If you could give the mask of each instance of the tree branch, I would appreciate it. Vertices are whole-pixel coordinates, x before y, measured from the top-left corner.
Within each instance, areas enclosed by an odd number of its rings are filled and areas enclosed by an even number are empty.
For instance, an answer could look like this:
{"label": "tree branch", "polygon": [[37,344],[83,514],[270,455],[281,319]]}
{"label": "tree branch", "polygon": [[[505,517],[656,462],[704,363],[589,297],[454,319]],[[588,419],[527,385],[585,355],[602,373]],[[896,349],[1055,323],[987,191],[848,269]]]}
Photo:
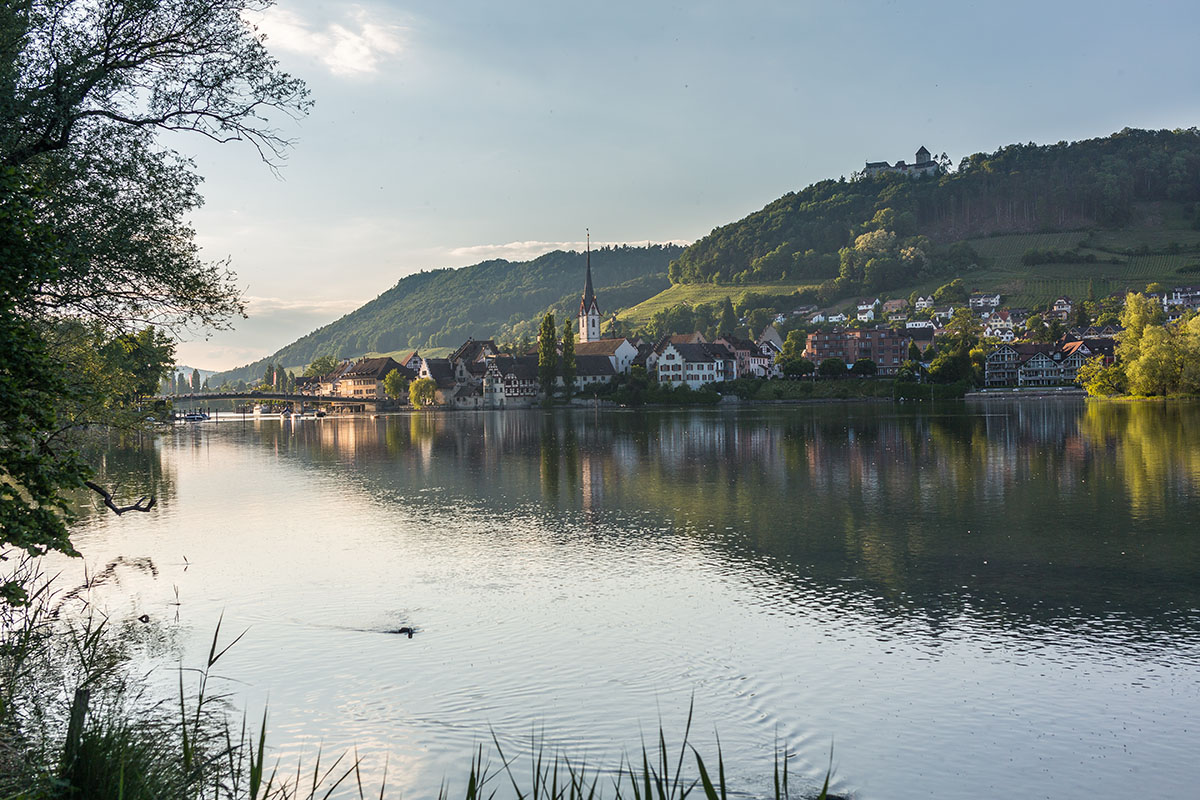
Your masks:
{"label": "tree branch", "polygon": [[102,496],[106,506],[116,514],[121,515],[126,512],[131,511],[149,512],[156,504],[156,499],[152,496],[144,496],[138,499],[133,505],[125,506],[117,506],[114,502],[112,494],[97,484],[89,480],[85,480],[84,485]]}

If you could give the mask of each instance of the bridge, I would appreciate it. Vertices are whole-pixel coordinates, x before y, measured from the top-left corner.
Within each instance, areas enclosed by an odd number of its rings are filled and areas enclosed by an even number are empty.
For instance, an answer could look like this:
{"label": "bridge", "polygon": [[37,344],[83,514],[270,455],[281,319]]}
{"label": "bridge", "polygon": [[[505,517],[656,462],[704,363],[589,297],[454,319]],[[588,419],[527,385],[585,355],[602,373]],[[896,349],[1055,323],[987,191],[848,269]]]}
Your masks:
{"label": "bridge", "polygon": [[154,399],[168,401],[177,406],[198,402],[217,400],[244,401],[250,403],[260,402],[283,403],[313,407],[323,407],[333,410],[350,410],[375,411],[380,404],[389,404],[397,402],[388,398],[301,394],[284,392],[202,392],[184,394],[158,395]]}

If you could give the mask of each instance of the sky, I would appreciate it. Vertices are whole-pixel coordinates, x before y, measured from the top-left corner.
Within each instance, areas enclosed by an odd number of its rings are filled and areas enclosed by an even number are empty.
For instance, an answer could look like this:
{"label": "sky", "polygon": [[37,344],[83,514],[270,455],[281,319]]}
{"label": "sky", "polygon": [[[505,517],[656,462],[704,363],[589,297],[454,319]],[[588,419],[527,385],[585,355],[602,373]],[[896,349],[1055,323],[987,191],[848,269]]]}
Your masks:
{"label": "sky", "polygon": [[488,258],[527,259],[556,248],[581,249],[587,228],[594,243],[690,242],[816,180],[849,175],[869,160],[910,160],[920,145],[954,160],[1016,142],[1052,143],[1104,136],[1124,128],[1179,128],[1200,125],[1200,2],[1028,2],[622,2],[333,2],[282,0],[255,20],[284,69],[308,82],[315,105],[307,118],[277,122],[295,144],[277,175],[250,148],[177,136],[163,142],[194,159],[207,203],[192,218],[205,258],[232,260],[251,315],[232,331],[192,332],[176,349],[180,364],[226,370],[256,360],[356,308],[421,269],[466,266]]}

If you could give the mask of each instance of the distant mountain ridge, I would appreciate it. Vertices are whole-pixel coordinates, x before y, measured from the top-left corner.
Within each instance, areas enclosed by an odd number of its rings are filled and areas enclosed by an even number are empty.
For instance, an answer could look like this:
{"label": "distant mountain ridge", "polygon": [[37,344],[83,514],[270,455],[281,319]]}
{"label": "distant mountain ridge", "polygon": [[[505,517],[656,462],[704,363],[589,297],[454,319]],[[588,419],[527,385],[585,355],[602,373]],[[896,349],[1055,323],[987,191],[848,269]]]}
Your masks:
{"label": "distant mountain ridge", "polygon": [[[318,357],[353,358],[368,352],[384,352],[440,346],[456,347],[469,337],[486,338],[499,334],[507,325],[528,320],[553,307],[559,313],[577,302],[583,288],[586,254],[559,250],[522,263],[497,258],[467,267],[425,271],[402,278],[395,286],[354,311],[251,364],[216,374],[214,383],[257,379],[269,362],[290,367],[306,364]],[[667,265],[684,251],[682,245],[666,244],[642,246],[605,246],[591,251],[594,282],[603,313],[638,303],[668,288]]]}

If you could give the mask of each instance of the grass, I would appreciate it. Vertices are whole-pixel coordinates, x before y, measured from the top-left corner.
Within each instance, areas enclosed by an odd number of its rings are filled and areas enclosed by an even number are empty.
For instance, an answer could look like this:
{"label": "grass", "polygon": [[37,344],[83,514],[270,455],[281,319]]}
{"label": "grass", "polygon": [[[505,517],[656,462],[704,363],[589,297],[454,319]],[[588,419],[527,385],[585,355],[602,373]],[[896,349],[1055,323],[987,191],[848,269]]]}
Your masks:
{"label": "grass", "polygon": [[[388,797],[386,766],[379,787],[365,787],[358,753],[346,753],[328,762],[319,752],[312,763],[286,775],[268,761],[266,713],[253,731],[244,716],[236,723],[227,697],[212,692],[216,666],[241,637],[224,643],[219,622],[203,665],[197,670],[180,670],[178,698],[154,701],[144,696],[145,676],[132,673],[136,634],[149,630],[135,622],[117,623],[98,613],[84,601],[87,586],[57,595],[28,559],[14,573],[28,589],[29,602],[20,608],[0,603],[0,800],[314,800],[335,797]],[[493,732],[492,740],[499,767],[481,746],[473,754],[462,795],[467,800],[493,800],[500,792],[524,800],[685,800],[694,793],[710,800],[726,800],[731,793],[718,740],[715,775],[690,741],[691,708],[678,750],[669,747],[660,725],[656,744],[623,759],[616,772],[602,773],[538,745],[531,749],[527,771],[516,769]],[[788,755],[776,748],[773,782],[775,800],[793,797],[789,788]],[[438,800],[451,798],[451,786],[443,781]],[[819,793],[808,796],[828,797],[829,772]]]}
{"label": "grass", "polygon": [[626,309],[618,314],[618,320],[631,324],[635,327],[645,324],[658,311],[683,303],[693,305],[721,302],[727,296],[736,303],[739,297],[747,292],[775,295],[795,292],[801,285],[794,282],[774,282],[768,283],[737,285],[716,285],[707,283],[695,284],[677,284],[631,308]]}
{"label": "grass", "polygon": [[[1200,271],[1186,273],[1183,269],[1200,264],[1200,235],[1184,219],[1179,204],[1160,203],[1139,211],[1140,219],[1136,224],[1121,229],[989,236],[967,240],[989,262],[985,268],[959,274],[971,291],[1001,292],[1006,306],[1034,308],[1045,306],[1061,295],[1084,299],[1091,283],[1097,296],[1143,290],[1150,282],[1160,282],[1169,287],[1200,283]],[[748,285],[678,284],[619,314],[617,318],[635,327],[645,324],[655,312],[685,302],[691,304],[720,302],[726,295],[735,301],[747,290],[771,295],[789,293],[800,287],[796,283],[782,282]],[[1068,251],[1078,249],[1085,255],[1095,255],[1099,263],[1023,265],[1022,256],[1031,249]],[[927,294],[955,276],[948,275],[883,291],[885,297],[907,297],[912,291]],[[1165,252],[1174,242],[1183,252]],[[838,309],[850,305],[849,299],[834,304]]]}

